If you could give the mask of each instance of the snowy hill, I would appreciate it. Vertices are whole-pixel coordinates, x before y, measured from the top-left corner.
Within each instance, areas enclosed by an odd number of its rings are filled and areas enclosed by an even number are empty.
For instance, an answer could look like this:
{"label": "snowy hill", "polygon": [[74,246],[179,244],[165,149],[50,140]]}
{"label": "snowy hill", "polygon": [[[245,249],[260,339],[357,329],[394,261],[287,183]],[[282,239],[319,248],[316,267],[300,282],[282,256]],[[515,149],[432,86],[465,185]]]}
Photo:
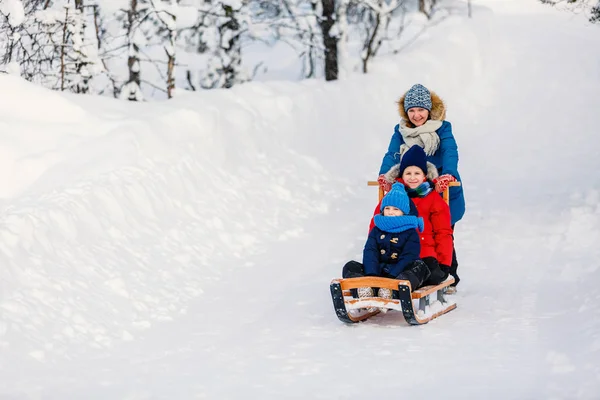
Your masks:
{"label": "snowy hill", "polygon": [[[136,104],[88,96],[65,95],[42,89],[11,76],[0,76],[0,279],[0,399],[242,399],[351,398],[373,396],[462,399],[597,399],[600,392],[600,325],[599,299],[600,183],[596,119],[600,82],[598,59],[592,49],[600,48],[600,32],[581,17],[559,12],[534,1],[474,1],[474,19],[456,14],[433,28],[399,55],[379,58],[369,74],[327,84],[321,81],[249,83],[229,90],[180,95],[172,101]],[[365,182],[374,179],[397,119],[395,100],[416,81],[443,95],[459,146],[468,213],[457,226],[456,244],[461,276],[456,310],[422,327],[408,327],[393,313],[350,327],[336,320],[327,287],[347,260],[360,258],[377,192]]]}

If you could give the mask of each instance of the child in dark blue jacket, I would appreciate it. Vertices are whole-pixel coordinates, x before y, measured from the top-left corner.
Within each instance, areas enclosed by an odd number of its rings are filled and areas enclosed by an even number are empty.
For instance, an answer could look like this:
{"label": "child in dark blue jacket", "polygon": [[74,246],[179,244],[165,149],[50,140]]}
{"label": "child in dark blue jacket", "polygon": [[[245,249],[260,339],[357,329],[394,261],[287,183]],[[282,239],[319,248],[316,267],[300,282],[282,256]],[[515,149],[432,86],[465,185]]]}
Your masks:
{"label": "child in dark blue jacket", "polygon": [[[410,281],[413,290],[418,288],[429,276],[429,268],[419,259],[420,251],[420,237],[416,229],[423,230],[423,219],[410,214],[410,201],[404,187],[401,183],[395,183],[382,200],[380,209],[381,213],[374,217],[375,226],[369,234],[363,253],[363,264],[355,261],[348,262],[343,268],[342,277],[347,278],[365,276],[378,276],[396,279],[405,279]],[[359,288],[358,293],[359,297],[373,297],[373,288]],[[381,288],[378,292],[378,297],[391,298],[392,294],[390,289]]]}

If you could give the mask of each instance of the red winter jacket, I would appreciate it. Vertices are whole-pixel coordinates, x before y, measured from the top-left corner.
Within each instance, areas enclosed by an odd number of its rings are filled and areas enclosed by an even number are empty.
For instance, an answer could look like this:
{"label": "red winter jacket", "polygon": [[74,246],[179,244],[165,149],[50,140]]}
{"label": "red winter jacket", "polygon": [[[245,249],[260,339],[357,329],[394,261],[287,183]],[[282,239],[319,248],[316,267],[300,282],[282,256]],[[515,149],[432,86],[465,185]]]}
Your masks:
{"label": "red winter jacket", "polygon": [[[453,243],[450,213],[449,207],[437,192],[431,191],[426,197],[410,197],[418,211],[418,215],[424,219],[424,230],[420,234],[420,241],[421,245],[420,258],[431,257],[435,257],[439,263],[449,267],[452,263]],[[381,201],[375,209],[374,216],[380,213]],[[374,220],[372,217],[371,221],[369,231],[374,227]]]}

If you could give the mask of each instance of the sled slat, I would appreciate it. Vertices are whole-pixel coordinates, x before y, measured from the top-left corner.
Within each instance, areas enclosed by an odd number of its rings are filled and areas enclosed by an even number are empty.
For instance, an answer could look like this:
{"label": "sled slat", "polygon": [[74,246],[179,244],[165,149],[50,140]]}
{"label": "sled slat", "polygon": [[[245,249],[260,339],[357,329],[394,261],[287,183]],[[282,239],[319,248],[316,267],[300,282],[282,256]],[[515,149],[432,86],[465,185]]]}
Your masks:
{"label": "sled slat", "polygon": [[423,287],[417,290],[412,293],[412,299],[419,299],[430,294],[435,292],[454,283],[454,279],[455,278],[451,277],[445,281],[438,285],[431,285]]}
{"label": "sled slat", "polygon": [[355,278],[343,279],[339,280],[342,290],[346,290],[358,288],[363,287],[370,287],[387,288],[393,290],[397,290],[399,282],[400,283],[411,285],[408,281],[392,279],[385,278],[379,277],[361,277],[359,278]]}
{"label": "sled slat", "polygon": [[396,305],[400,304],[399,300],[395,299],[386,299],[378,297],[362,297],[364,298],[350,299],[345,300],[345,303],[349,305],[354,305],[361,302],[361,305],[366,304],[365,306],[372,307],[385,307],[389,305]]}
{"label": "sled slat", "polygon": [[[393,279],[378,277],[362,277],[358,278],[351,278],[336,280],[340,284],[345,296],[350,296],[349,290],[364,287],[370,287],[387,288],[393,290],[398,290],[398,284],[404,284],[410,287],[410,283],[408,281]],[[432,285],[423,287],[413,292],[412,293],[412,298],[417,299],[421,298],[437,291],[454,283],[454,278],[450,276],[447,280],[438,285]]]}

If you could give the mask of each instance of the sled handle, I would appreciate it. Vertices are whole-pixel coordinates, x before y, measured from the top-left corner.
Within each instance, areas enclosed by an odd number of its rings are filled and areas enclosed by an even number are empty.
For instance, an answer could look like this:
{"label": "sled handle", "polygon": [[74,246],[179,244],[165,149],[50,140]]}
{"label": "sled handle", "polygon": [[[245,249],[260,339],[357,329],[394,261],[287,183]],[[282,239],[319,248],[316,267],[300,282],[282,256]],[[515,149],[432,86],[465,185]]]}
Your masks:
{"label": "sled handle", "polygon": [[[448,187],[443,193],[443,198],[445,202],[449,205],[449,187],[456,187],[461,186],[461,182],[455,181],[457,182],[449,182]],[[380,202],[385,194],[382,187],[381,187],[377,181],[369,181],[367,182],[368,186],[379,186],[379,200]]]}
{"label": "sled handle", "polygon": [[379,201],[381,201],[384,195],[385,194],[383,189],[379,184],[377,181],[369,181],[367,182],[368,186],[378,186],[379,188]]}
{"label": "sled handle", "polygon": [[448,186],[449,187],[445,189],[443,193],[443,198],[445,202],[449,205],[449,188],[452,187],[456,187],[461,186],[461,183],[457,181],[455,182],[449,182]]}

